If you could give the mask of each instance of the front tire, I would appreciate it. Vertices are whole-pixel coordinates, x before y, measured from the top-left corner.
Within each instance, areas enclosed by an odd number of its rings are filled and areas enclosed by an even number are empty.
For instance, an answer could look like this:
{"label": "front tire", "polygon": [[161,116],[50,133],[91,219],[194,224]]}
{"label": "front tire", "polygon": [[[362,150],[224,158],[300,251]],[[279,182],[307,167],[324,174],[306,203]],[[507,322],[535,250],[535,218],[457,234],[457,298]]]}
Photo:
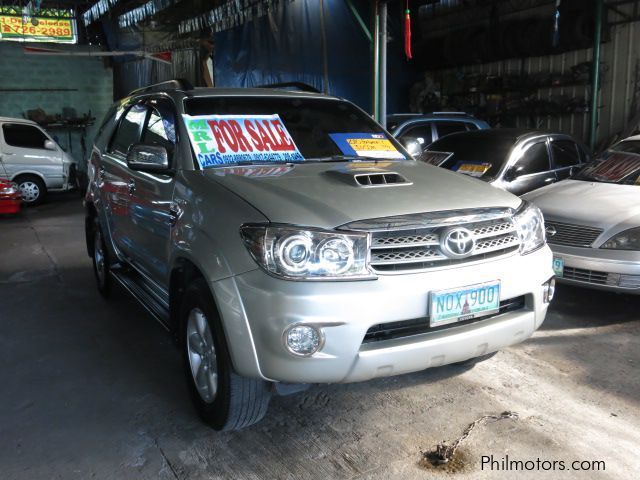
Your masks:
{"label": "front tire", "polygon": [[247,427],[261,420],[266,413],[271,395],[268,383],[262,380],[245,378],[238,375],[233,371],[223,329],[211,293],[205,280],[199,279],[189,285],[184,294],[180,310],[181,340],[185,372],[191,396],[196,409],[203,421],[216,430],[230,431]]}
{"label": "front tire", "polygon": [[27,206],[33,206],[41,204],[43,202],[47,192],[45,184],[42,179],[34,175],[24,175],[17,178],[16,181],[21,192],[23,203]]}

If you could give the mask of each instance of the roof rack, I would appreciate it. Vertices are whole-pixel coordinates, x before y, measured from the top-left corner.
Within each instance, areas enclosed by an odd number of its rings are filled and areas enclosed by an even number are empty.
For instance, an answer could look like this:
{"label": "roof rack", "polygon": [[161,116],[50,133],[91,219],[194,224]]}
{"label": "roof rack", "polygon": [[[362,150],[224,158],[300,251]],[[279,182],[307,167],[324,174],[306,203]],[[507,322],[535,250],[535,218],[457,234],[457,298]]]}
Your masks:
{"label": "roof rack", "polygon": [[161,82],[144,87],[139,88],[132,91],[128,94],[131,95],[152,92],[156,92],[170,90],[192,90],[193,88],[192,84],[188,80],[182,79],[174,79],[167,81]]}
{"label": "roof rack", "polygon": [[317,93],[322,93],[321,91],[314,87],[310,85],[303,82],[284,82],[282,83],[260,85],[256,88],[263,88],[286,89],[295,89],[306,92]]}

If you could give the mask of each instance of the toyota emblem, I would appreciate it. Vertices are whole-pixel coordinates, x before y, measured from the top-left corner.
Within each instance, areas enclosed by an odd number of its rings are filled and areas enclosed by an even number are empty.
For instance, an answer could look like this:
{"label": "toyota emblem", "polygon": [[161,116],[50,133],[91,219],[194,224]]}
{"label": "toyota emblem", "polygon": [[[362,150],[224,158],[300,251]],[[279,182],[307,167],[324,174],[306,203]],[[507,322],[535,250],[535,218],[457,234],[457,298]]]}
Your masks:
{"label": "toyota emblem", "polygon": [[457,227],[445,231],[441,238],[441,248],[446,255],[451,258],[463,258],[472,254],[476,244],[473,233],[469,229],[462,227]]}
{"label": "toyota emblem", "polygon": [[547,236],[552,237],[556,235],[557,231],[555,227],[550,225],[545,228],[545,233],[546,231]]}

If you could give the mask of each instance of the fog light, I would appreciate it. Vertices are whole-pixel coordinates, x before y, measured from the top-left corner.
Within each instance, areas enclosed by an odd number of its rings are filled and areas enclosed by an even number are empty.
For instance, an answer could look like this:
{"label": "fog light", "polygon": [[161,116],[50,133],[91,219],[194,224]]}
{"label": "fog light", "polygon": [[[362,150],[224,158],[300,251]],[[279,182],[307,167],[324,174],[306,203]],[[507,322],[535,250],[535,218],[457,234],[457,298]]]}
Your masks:
{"label": "fog light", "polygon": [[286,348],[293,354],[301,356],[309,356],[314,354],[320,349],[322,342],[322,335],[316,328],[306,325],[295,325],[286,330],[284,336]]}
{"label": "fog light", "polygon": [[549,303],[553,300],[555,293],[555,284],[556,282],[554,277],[547,282],[543,285],[543,299],[544,303]]}

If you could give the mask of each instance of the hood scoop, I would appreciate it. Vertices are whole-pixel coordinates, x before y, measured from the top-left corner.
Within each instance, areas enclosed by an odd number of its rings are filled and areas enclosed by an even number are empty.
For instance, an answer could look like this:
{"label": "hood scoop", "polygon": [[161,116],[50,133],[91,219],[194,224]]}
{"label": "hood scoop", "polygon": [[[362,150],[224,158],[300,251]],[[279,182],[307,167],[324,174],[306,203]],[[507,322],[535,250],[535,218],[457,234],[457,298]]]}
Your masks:
{"label": "hood scoop", "polygon": [[330,171],[327,174],[355,186],[368,188],[398,186],[407,186],[413,184],[407,178],[400,174],[395,172],[378,172],[374,171],[355,173],[357,172]]}

